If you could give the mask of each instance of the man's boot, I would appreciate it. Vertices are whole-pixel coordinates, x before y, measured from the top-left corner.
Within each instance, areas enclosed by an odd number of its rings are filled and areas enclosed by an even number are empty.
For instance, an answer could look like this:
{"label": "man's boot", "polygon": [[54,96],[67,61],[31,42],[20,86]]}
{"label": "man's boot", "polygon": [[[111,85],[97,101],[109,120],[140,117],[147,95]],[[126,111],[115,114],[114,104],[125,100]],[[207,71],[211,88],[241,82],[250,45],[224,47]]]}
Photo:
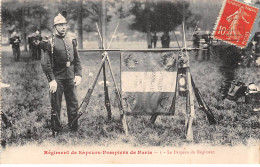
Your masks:
{"label": "man's boot", "polygon": [[231,82],[229,81],[223,81],[220,89],[221,97],[223,101],[226,97],[227,97],[229,89],[231,85]]}

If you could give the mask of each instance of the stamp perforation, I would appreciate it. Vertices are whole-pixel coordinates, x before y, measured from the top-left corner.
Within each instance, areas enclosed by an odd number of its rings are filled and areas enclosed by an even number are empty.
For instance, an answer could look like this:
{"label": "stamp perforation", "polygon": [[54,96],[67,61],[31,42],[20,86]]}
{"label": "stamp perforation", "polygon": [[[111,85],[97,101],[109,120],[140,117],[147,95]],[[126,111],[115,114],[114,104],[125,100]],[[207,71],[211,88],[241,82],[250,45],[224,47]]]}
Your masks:
{"label": "stamp perforation", "polygon": [[[221,7],[220,11],[218,15],[217,20],[214,26],[212,34],[214,39],[220,40],[225,43],[241,48],[241,49],[247,46],[248,43],[252,36],[252,31],[256,22],[259,11],[259,8],[256,7],[246,3],[239,1],[233,0],[236,2],[244,6],[249,7],[250,7],[256,10],[256,13],[254,19],[250,21],[254,21],[251,24],[251,26],[248,32],[249,32],[249,34],[247,33],[244,34],[244,36],[246,35],[250,35],[246,37],[247,39],[245,44],[244,44],[243,40],[241,45],[234,43],[229,40],[223,39],[222,37],[222,39],[218,36],[224,36],[222,35],[217,35],[218,29],[220,26],[220,22],[222,18],[223,15],[227,15],[228,14],[224,14],[224,10],[225,10],[228,4],[227,4],[229,0],[224,0]],[[235,30],[236,32],[236,29],[232,29]],[[249,10],[248,7],[247,10]],[[230,24],[232,24],[231,22]],[[230,36],[232,36],[231,34]]]}

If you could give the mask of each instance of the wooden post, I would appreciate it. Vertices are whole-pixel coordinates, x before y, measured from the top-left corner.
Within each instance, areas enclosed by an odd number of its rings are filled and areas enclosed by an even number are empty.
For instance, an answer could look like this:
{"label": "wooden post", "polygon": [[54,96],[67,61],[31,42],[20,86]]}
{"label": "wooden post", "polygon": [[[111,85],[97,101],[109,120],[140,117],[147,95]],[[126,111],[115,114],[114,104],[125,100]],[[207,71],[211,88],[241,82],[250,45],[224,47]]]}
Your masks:
{"label": "wooden post", "polygon": [[27,40],[26,37],[27,39],[26,35],[27,37],[26,33],[25,20],[25,6],[26,8],[25,0],[24,0],[23,4],[22,15],[22,23],[23,29],[22,27],[23,31],[24,45],[24,51],[27,51]]}
{"label": "wooden post", "polygon": [[192,128],[193,120],[195,117],[194,101],[193,88],[191,82],[191,76],[189,66],[187,69],[186,75],[187,73],[187,79],[188,89],[187,98],[188,96],[187,101],[187,114],[188,118],[187,123],[187,134],[186,139],[189,141],[193,141],[193,130]]}
{"label": "wooden post", "polygon": [[150,12],[151,8],[151,4],[150,0],[146,0],[145,5],[145,9],[147,9],[147,17],[146,15],[147,19],[146,17],[147,23],[146,27],[147,33],[147,40],[148,48],[152,48],[151,38],[152,40],[151,33],[151,14]]}

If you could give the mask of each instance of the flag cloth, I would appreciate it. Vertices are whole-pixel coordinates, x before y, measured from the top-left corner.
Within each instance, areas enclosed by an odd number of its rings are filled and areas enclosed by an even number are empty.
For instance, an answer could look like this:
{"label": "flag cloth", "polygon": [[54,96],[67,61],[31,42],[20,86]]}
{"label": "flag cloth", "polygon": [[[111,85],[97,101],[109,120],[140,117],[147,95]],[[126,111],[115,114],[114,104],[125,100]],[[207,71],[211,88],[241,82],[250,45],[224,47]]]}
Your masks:
{"label": "flag cloth", "polygon": [[123,97],[126,101],[130,111],[129,112],[149,114],[160,113],[168,113],[173,100],[176,89],[177,62],[178,55],[177,52],[121,52],[121,88]]}

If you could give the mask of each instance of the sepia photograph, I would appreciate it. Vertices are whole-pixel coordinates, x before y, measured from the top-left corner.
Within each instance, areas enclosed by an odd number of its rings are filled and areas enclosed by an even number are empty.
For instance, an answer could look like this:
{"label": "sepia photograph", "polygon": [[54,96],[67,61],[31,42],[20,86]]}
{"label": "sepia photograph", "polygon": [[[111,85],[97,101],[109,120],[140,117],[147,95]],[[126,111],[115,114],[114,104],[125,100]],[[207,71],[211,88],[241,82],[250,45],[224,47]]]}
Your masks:
{"label": "sepia photograph", "polygon": [[1,78],[1,139],[0,164],[259,164],[260,90],[260,0],[45,0],[1,0]]}

